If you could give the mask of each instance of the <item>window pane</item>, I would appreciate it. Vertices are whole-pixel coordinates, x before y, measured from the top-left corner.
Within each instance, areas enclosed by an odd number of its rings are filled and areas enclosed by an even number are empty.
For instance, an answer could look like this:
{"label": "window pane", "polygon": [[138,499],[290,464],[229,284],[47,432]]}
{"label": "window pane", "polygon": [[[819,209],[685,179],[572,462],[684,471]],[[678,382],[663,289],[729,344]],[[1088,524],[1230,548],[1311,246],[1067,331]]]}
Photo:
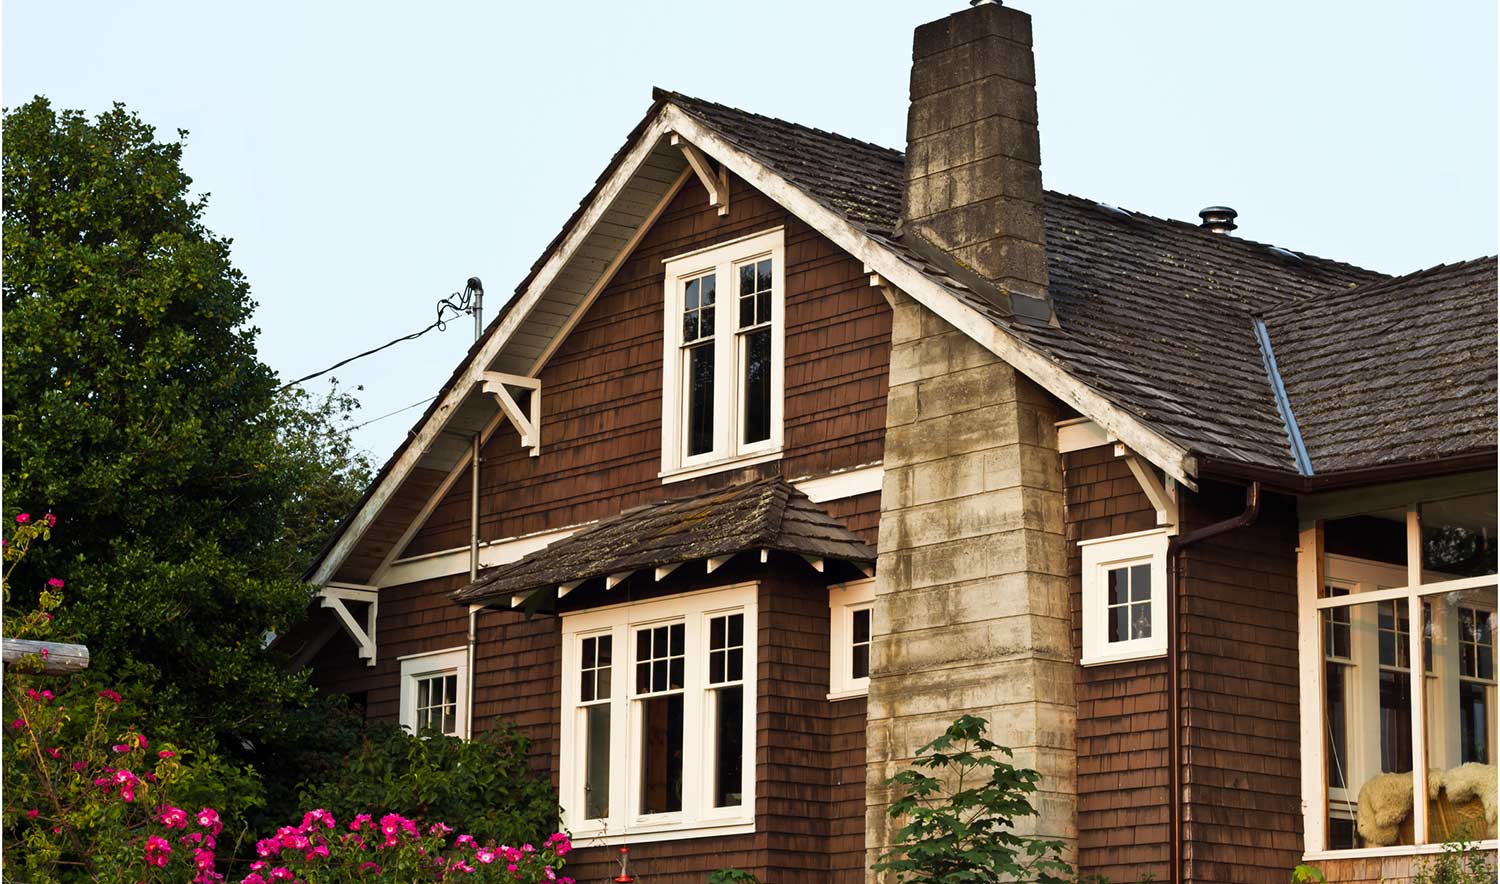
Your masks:
{"label": "window pane", "polygon": [[870,639],[870,618],[872,613],[870,609],[862,609],[853,611],[853,639],[855,643],[868,643]]}
{"label": "window pane", "polygon": [[598,658],[597,662],[600,667],[609,667],[612,663],[612,636],[606,635],[598,637]]}
{"label": "window pane", "polygon": [[[1496,693],[1493,665],[1497,597],[1494,586],[1424,596],[1424,604],[1430,608],[1432,673],[1422,680],[1425,688],[1426,754],[1430,777],[1441,786],[1434,812],[1429,815],[1428,842],[1440,842],[1458,837],[1459,826],[1477,812],[1480,804],[1471,801],[1466,788],[1456,788],[1457,794],[1449,794],[1449,787],[1460,785],[1473,768],[1457,774],[1456,769],[1465,764],[1492,765],[1496,759],[1495,727]],[[1492,786],[1495,778],[1493,768],[1479,768]],[[1470,836],[1485,837],[1489,831],[1469,832]]]}
{"label": "window pane", "polygon": [[711,275],[701,278],[701,302],[703,307],[711,306],[715,304],[716,290],[716,277]]}
{"label": "window pane", "polygon": [[417,693],[416,708],[419,712],[428,709],[433,705],[430,700],[431,684],[431,680],[425,678],[417,680]]}
{"label": "window pane", "polygon": [[756,324],[755,315],[756,303],[756,299],[754,295],[740,298],[739,305],[739,328],[746,328]]}
{"label": "window pane", "polygon": [[757,289],[760,291],[769,291],[771,288],[771,277],[772,263],[770,259],[761,260],[756,266],[757,274]]}
{"label": "window pane", "polygon": [[853,678],[864,678],[869,676],[869,657],[870,647],[867,643],[853,646],[852,674]]}
{"label": "window pane", "polygon": [[584,702],[595,700],[595,682],[594,673],[591,669],[581,673],[580,680],[580,700]]}
{"label": "window pane", "polygon": [[1108,605],[1125,604],[1129,599],[1129,571],[1126,567],[1108,570]]}
{"label": "window pane", "polygon": [[694,311],[698,309],[700,305],[700,298],[699,294],[700,280],[694,279],[686,282],[684,303],[686,311]]}
{"label": "window pane", "polygon": [[726,646],[727,634],[727,622],[725,617],[715,617],[710,620],[710,649],[721,649]]}
{"label": "window pane", "polygon": [[744,711],[743,688],[736,686],[715,690],[715,721],[714,726],[715,762],[714,807],[738,806],[742,803],[743,735]]}
{"label": "window pane", "polygon": [[743,336],[746,349],[744,387],[745,410],[744,443],[749,444],[770,439],[771,385],[771,333],[769,329],[760,329]]}
{"label": "window pane", "polygon": [[744,642],[744,614],[733,614],[728,619],[728,644],[731,646],[743,646]]}
{"label": "window pane", "polygon": [[714,404],[714,349],[712,345],[699,345],[688,350],[688,414],[687,419],[688,455],[705,454],[713,449]]}
{"label": "window pane", "polygon": [[641,753],[642,762],[640,812],[646,814],[677,812],[682,808],[683,732],[684,699],[682,693],[642,700]]}
{"label": "window pane", "polygon": [[610,707],[606,704],[597,704],[587,708],[586,714],[585,807],[585,819],[601,819],[608,816],[609,797],[610,745]]}
{"label": "window pane", "polygon": [[[1413,844],[1410,782],[1413,759],[1411,716],[1411,672],[1380,661],[1380,632],[1392,633],[1399,620],[1392,609],[1377,602],[1332,609],[1319,634],[1324,658],[1321,735],[1325,749],[1328,847],[1333,848],[1376,847]],[[1358,826],[1362,804],[1369,819],[1378,805],[1388,825]],[[1325,628],[1329,622],[1347,623],[1347,652],[1329,639],[1345,631]],[[1393,628],[1382,631],[1382,622]]]}
{"label": "window pane", "polygon": [[582,645],[581,665],[583,669],[591,669],[596,666],[597,656],[597,638],[590,637],[583,640]]}
{"label": "window pane", "polygon": [[596,698],[602,700],[611,698],[611,668],[600,668],[596,673]]}
{"label": "window pane", "polygon": [[715,651],[710,654],[709,669],[709,683],[721,683],[725,681],[726,661],[726,652],[722,651]]}
{"label": "window pane", "polygon": [[756,273],[754,265],[750,264],[746,264],[739,267],[739,291],[740,295],[751,295],[756,291],[755,282]]}
{"label": "window pane", "polygon": [[1131,605],[1131,639],[1137,639],[1149,638],[1151,634],[1151,603],[1148,601]]}
{"label": "window pane", "polygon": [[1136,601],[1149,600],[1151,591],[1150,564],[1143,564],[1131,567],[1131,600]]}
{"label": "window pane", "polygon": [[1495,542],[1497,526],[1497,495],[1491,493],[1424,503],[1419,507],[1421,517],[1423,565],[1425,571],[1438,573],[1424,575],[1424,582],[1496,573],[1497,559]]}
{"label": "window pane", "polygon": [[1129,605],[1122,605],[1109,609],[1109,630],[1108,641],[1112,643],[1125,641],[1129,640]]}
{"label": "window pane", "polygon": [[743,649],[734,649],[728,652],[728,663],[726,676],[728,681],[738,681],[743,679]]}

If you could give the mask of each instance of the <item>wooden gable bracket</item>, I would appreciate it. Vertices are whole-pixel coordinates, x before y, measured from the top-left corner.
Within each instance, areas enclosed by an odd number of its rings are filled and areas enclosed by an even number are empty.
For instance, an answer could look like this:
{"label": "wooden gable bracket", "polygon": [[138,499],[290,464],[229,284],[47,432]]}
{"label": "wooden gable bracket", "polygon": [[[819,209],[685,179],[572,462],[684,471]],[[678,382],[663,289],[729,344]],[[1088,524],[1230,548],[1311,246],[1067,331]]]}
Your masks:
{"label": "wooden gable bracket", "polygon": [[[523,448],[529,448],[531,457],[539,456],[540,448],[540,415],[541,381],[536,378],[530,378],[486,370],[479,381],[483,391],[494,395],[506,416],[518,430]],[[531,391],[528,410],[524,414],[510,390],[511,386]]]}
{"label": "wooden gable bracket", "polygon": [[[358,647],[358,657],[365,660],[367,666],[376,666],[376,629],[378,610],[378,591],[375,587],[360,585],[331,583],[321,589],[319,593],[322,607],[332,610]],[[358,623],[346,605],[349,601],[369,603],[364,624]]]}
{"label": "wooden gable bracket", "polygon": [[709,194],[709,205],[718,207],[718,216],[727,216],[729,211],[729,197],[727,171],[722,165],[717,174],[713,173],[707,159],[700,150],[676,133],[671,133],[671,145],[680,148],[690,166]]}
{"label": "wooden gable bracket", "polygon": [[1117,442],[1114,445],[1115,456],[1124,458],[1127,465],[1148,498],[1157,515],[1157,525],[1170,528],[1169,533],[1176,534],[1179,524],[1178,503],[1176,497],[1176,482],[1168,478],[1166,485],[1157,474],[1155,468],[1124,444]]}

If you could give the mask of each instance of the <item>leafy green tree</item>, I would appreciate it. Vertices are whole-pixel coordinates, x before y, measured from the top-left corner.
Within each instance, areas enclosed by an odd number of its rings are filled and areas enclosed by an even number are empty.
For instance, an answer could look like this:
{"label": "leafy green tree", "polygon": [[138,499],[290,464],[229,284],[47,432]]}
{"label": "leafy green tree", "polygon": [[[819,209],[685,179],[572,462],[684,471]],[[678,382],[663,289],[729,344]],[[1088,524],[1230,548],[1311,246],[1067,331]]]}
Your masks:
{"label": "leafy green tree", "polygon": [[62,631],[84,637],[94,658],[88,677],[133,696],[150,715],[143,726],[177,742],[259,754],[299,740],[311,691],[301,676],[289,675],[266,641],[302,616],[310,599],[299,573],[366,484],[369,463],[352,453],[337,426],[355,404],[343,393],[322,400],[278,392],[278,377],[257,357],[249,284],[230,261],[230,240],[213,235],[203,224],[206,196],[194,196],[181,165],[184,133],[168,142],[121,104],[91,120],[40,98],[6,112],[3,122],[4,487],[6,512],[50,510],[68,529],[23,564],[15,586],[41,585],[36,577],[67,571],[71,602],[57,612]]}

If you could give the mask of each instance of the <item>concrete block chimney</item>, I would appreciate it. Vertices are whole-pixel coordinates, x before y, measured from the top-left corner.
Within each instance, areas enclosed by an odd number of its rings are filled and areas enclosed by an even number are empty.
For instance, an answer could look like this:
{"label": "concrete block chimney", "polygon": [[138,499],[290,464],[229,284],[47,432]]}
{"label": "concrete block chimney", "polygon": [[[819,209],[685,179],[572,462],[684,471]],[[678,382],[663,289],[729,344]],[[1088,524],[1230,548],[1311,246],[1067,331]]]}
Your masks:
{"label": "concrete block chimney", "polygon": [[1036,96],[1031,21],[1026,13],[991,2],[984,2],[920,27],[915,31],[911,72],[902,234],[916,233],[1001,293],[1010,295],[1017,315],[1050,320]]}

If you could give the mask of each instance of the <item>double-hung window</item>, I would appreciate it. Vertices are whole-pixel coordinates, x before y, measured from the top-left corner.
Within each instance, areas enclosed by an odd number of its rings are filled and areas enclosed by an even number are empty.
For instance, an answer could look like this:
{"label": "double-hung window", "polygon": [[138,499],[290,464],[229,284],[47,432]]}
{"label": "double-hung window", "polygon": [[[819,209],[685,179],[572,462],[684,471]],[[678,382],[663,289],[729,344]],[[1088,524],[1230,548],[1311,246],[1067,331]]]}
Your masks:
{"label": "double-hung window", "polygon": [[[1483,812],[1471,782],[1495,778],[1495,765],[1496,495],[1486,494],[1403,502],[1393,491],[1387,503],[1369,510],[1337,498],[1330,513],[1305,512],[1299,550],[1299,587],[1304,829],[1309,859],[1351,851],[1433,851],[1468,827],[1467,836],[1494,845],[1494,830],[1473,830],[1473,814]],[[1433,800],[1411,802],[1412,790]]]}
{"label": "double-hung window", "polygon": [[564,615],[561,798],[566,823],[575,836],[619,837],[635,840],[682,837],[686,834],[753,831],[756,632],[756,586],[749,584]]}
{"label": "double-hung window", "polygon": [[1083,563],[1082,590],[1083,665],[1095,665],[1160,656],[1166,653],[1167,628],[1166,615],[1166,557],[1169,536],[1164,528],[1080,542]]}
{"label": "double-hung window", "polygon": [[402,726],[412,733],[434,732],[450,736],[467,736],[468,715],[467,704],[467,648],[452,649],[400,658],[401,670],[399,719]]}
{"label": "double-hung window", "polygon": [[777,457],[782,447],[783,345],[784,335],[784,260],[781,228],[666,260],[662,443],[662,477],[669,480]]}
{"label": "double-hung window", "polygon": [[830,700],[865,695],[868,691],[870,673],[875,582],[872,578],[831,586],[829,592],[830,620]]}

